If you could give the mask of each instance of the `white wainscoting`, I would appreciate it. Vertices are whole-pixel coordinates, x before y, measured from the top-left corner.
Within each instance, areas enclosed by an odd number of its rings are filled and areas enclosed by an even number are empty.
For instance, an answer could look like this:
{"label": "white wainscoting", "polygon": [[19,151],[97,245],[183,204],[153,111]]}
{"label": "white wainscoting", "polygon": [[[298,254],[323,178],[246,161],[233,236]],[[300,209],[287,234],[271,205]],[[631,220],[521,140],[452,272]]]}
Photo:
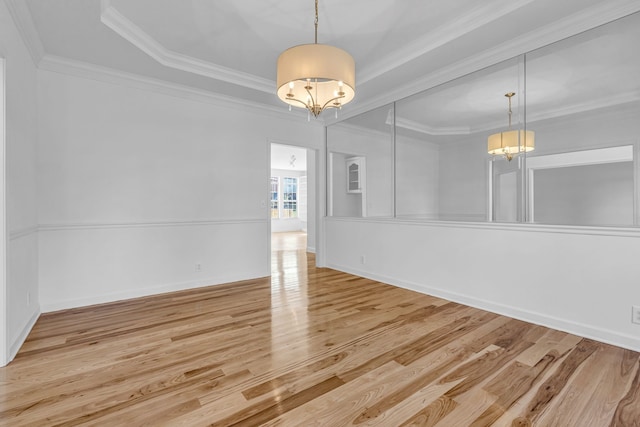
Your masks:
{"label": "white wainscoting", "polygon": [[[640,230],[633,229],[466,223],[431,223],[410,221],[327,218],[326,223],[326,242],[327,266],[333,268],[553,328],[640,351],[640,325],[631,323],[631,305],[640,305],[640,261]],[[367,264],[360,263],[364,254]]]}
{"label": "white wainscoting", "polygon": [[165,221],[146,223],[41,225],[39,234],[40,284],[40,301],[43,312],[114,301],[160,293],[262,277],[270,275],[268,255],[268,219],[229,220]]}
{"label": "white wainscoting", "polygon": [[24,342],[40,314],[38,279],[37,253],[38,235],[36,226],[10,231],[7,246],[8,259],[7,268],[7,300],[11,302],[7,306],[6,318],[8,328],[7,343],[8,361],[13,359]]}

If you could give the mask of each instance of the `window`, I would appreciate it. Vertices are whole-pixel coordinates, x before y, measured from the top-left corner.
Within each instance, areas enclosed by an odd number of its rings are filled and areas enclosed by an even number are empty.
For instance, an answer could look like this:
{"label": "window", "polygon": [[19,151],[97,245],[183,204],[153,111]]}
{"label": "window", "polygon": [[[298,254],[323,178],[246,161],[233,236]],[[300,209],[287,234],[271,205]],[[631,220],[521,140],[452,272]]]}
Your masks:
{"label": "window", "polygon": [[271,219],[277,219],[298,218],[298,178],[294,177],[271,177],[270,184],[270,201]]}
{"label": "window", "polygon": [[282,198],[283,202],[282,211],[282,218],[296,218],[298,215],[297,197],[298,195],[298,182],[297,178],[283,177],[283,181]]}
{"label": "window", "polygon": [[270,199],[271,219],[275,219],[279,218],[279,205],[278,201],[279,197],[279,181],[278,177],[271,177],[270,188],[270,192],[271,194]]}

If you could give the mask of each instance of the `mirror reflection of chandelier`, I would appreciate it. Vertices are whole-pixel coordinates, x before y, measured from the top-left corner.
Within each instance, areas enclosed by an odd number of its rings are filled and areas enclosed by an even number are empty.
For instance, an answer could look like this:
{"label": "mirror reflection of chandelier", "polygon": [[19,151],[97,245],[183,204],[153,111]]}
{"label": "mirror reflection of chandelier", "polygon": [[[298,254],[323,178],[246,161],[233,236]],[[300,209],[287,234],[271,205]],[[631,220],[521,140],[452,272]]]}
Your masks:
{"label": "mirror reflection of chandelier", "polygon": [[277,94],[280,99],[291,106],[305,108],[316,117],[327,108],[339,109],[352,100],[355,94],[355,63],[351,55],[345,51],[336,47],[317,43],[318,13],[318,1],[315,0],[315,43],[295,46],[288,49],[279,56],[277,63]]}
{"label": "mirror reflection of chandelier", "polygon": [[512,117],[511,98],[516,95],[513,91],[504,95],[508,98],[508,130],[493,134],[488,137],[488,153],[494,155],[503,155],[508,161],[512,160],[513,156],[525,152],[533,151],[535,147],[535,138],[534,131],[526,130],[511,130],[511,121]]}

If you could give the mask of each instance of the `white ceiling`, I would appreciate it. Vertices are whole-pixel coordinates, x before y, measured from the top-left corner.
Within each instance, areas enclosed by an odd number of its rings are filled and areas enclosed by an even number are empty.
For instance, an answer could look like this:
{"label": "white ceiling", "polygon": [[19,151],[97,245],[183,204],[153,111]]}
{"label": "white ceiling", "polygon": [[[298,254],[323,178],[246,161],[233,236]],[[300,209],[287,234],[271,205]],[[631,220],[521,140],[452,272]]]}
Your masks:
{"label": "white ceiling", "polygon": [[[79,63],[167,82],[224,97],[229,97],[283,111],[287,108],[275,95],[275,66],[278,55],[291,46],[313,42],[314,0],[42,0],[5,0],[14,14],[36,60],[43,68],[53,62]],[[338,46],[352,54],[356,62],[356,99],[344,108],[344,113],[353,114],[412,93],[421,87],[427,87],[557,40],[579,31],[640,10],[640,2],[636,0],[428,0],[319,0],[319,42]],[[573,71],[558,69],[559,74]]]}
{"label": "white ceiling", "polygon": [[307,150],[304,148],[272,143],[271,146],[271,168],[274,169],[284,170],[307,171]]}

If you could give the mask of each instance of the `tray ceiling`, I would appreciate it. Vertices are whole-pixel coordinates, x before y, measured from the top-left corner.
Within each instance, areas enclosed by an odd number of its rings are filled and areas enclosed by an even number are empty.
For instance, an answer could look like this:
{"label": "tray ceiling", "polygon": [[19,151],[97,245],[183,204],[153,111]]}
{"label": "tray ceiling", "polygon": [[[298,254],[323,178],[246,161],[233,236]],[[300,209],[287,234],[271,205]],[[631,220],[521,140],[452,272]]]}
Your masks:
{"label": "tray ceiling", "polygon": [[[44,62],[52,59],[84,64],[166,82],[195,90],[282,110],[287,108],[275,96],[275,66],[278,55],[291,46],[313,42],[314,0],[256,0],[228,1],[198,0],[25,0],[6,0],[15,15],[37,61]],[[356,62],[356,98],[345,110],[360,111],[409,94],[423,86],[431,85],[513,56],[598,24],[640,10],[639,2],[630,0],[562,0],[488,0],[480,2],[476,0],[319,0],[319,42],[338,46],[352,54]],[[559,74],[572,70],[558,69]],[[498,98],[496,108],[503,107]]]}

